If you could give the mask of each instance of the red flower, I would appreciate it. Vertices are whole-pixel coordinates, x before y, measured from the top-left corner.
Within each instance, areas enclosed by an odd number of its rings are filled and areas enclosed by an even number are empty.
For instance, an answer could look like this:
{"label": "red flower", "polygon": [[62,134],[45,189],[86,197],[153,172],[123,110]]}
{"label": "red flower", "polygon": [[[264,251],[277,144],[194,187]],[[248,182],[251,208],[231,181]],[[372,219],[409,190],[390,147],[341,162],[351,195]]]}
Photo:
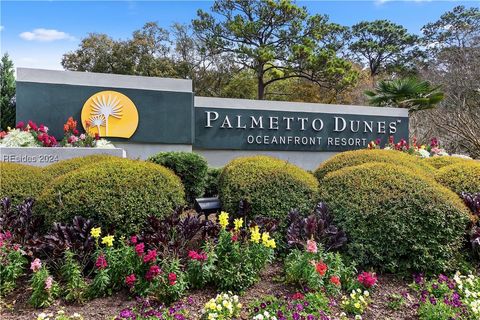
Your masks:
{"label": "red flower", "polygon": [[95,140],[99,140],[99,138],[100,138],[98,133],[95,133]]}
{"label": "red flower", "polygon": [[157,256],[157,253],[155,249],[151,250],[148,250],[147,254],[143,257],[143,262],[146,263],[150,262],[151,261],[155,261]]}
{"label": "red flower", "polygon": [[96,264],[97,269],[102,270],[100,269],[105,269],[108,265],[104,255],[99,255],[96,261],[95,266]]}
{"label": "red flower", "polygon": [[37,124],[30,120],[28,121],[28,125],[33,131],[37,131],[38,129]]}
{"label": "red flower", "polygon": [[362,273],[358,275],[357,279],[361,285],[362,284],[365,288],[370,288],[374,286],[375,285],[377,281],[377,276],[376,278],[375,274],[367,272],[362,272]]}
{"label": "red flower", "polygon": [[128,287],[133,287],[135,283],[136,279],[135,274],[131,274],[127,276],[126,275],[125,282]]}
{"label": "red flower", "polygon": [[235,242],[238,241],[238,236],[236,233],[231,236],[231,241]]}
{"label": "red flower", "polygon": [[169,283],[171,286],[175,285],[177,278],[176,274],[174,273],[169,273],[168,277]]}
{"label": "red flower", "polygon": [[147,272],[145,276],[146,280],[150,281],[154,278],[159,274],[161,273],[161,269],[156,265],[152,265]]}
{"label": "red flower", "polygon": [[145,249],[144,243],[140,243],[135,246],[135,250],[138,256],[142,256],[144,252],[144,247]]}
{"label": "red flower", "polygon": [[74,129],[73,132],[74,135],[78,135],[79,133],[80,132],[76,129]]}
{"label": "red flower", "polygon": [[130,240],[132,244],[136,244],[138,240],[137,236],[136,235],[132,235],[134,236],[131,236]]}
{"label": "red flower", "polygon": [[330,278],[330,282],[335,285],[338,286],[342,285],[341,284],[340,279],[338,276],[331,276]]}
{"label": "red flower", "polygon": [[328,269],[328,266],[324,263],[321,261],[315,264],[316,271],[319,275],[324,276],[326,273]]}
{"label": "red flower", "polygon": [[3,139],[7,134],[5,131],[0,131],[0,139]]}
{"label": "red flower", "polygon": [[17,251],[20,249],[20,245],[19,244],[15,244],[13,247],[14,250]]}
{"label": "red flower", "polygon": [[16,128],[17,129],[22,129],[24,127],[24,123],[25,122],[21,121],[17,123]]}
{"label": "red flower", "polygon": [[304,295],[302,293],[298,292],[292,295],[292,297],[293,300],[302,300],[304,299]]}

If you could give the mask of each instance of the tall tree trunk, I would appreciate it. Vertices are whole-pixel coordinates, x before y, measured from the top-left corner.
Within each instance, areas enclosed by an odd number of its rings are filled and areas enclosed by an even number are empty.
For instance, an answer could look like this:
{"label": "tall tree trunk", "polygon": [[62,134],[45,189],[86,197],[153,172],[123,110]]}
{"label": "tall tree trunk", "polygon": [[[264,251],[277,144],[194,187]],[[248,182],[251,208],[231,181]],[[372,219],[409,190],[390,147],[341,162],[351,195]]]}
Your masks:
{"label": "tall tree trunk", "polygon": [[264,98],[265,90],[265,86],[263,81],[263,77],[258,77],[258,86],[257,97],[259,100],[263,100]]}

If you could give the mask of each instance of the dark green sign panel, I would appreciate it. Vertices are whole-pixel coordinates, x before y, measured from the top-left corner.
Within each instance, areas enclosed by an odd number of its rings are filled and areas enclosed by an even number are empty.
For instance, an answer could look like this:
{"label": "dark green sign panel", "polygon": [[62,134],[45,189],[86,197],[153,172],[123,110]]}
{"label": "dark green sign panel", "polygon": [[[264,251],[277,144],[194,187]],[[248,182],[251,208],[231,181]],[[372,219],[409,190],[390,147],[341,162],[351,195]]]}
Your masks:
{"label": "dark green sign panel", "polygon": [[195,107],[195,136],[194,147],[205,149],[247,150],[314,151],[341,151],[366,148],[369,142],[380,138],[382,143],[386,143],[391,135],[397,141],[402,138],[408,140],[408,117],[349,114],[342,114],[264,110],[220,108]]}
{"label": "dark green sign panel", "polygon": [[[192,124],[193,120],[193,92],[181,92],[154,90],[103,87],[97,86],[73,85],[17,81],[17,121],[24,121],[33,120],[38,124],[42,123],[50,127],[50,133],[58,137],[63,136],[63,125],[70,116],[79,121],[82,108],[85,102],[95,93],[106,90],[112,90],[122,93],[132,100],[136,107],[139,115],[139,124],[134,134],[128,141],[144,143],[185,144],[192,144],[193,136]],[[108,139],[118,141],[123,139]]]}

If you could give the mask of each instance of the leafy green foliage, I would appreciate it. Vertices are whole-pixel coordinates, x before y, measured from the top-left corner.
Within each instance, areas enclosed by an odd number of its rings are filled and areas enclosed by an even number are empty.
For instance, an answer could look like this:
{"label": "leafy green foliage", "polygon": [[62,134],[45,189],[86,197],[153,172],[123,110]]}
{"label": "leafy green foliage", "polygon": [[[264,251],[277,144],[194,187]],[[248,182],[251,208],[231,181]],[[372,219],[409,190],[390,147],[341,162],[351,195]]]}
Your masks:
{"label": "leafy green foliage", "polygon": [[262,243],[250,242],[232,239],[232,234],[224,229],[221,229],[218,240],[215,246],[214,253],[216,257],[215,270],[213,274],[213,282],[220,290],[229,291],[242,291],[257,282],[259,278],[261,270],[273,259],[273,249],[267,247]]}
{"label": "leafy green foliage", "polygon": [[4,296],[8,293],[12,291],[16,286],[16,282],[24,273],[24,268],[28,261],[20,249],[20,248],[11,243],[10,239],[6,239],[5,234],[0,233],[0,297]]}
{"label": "leafy green foliage", "polygon": [[60,161],[49,165],[43,168],[42,169],[46,177],[53,179],[62,175],[81,168],[91,165],[95,165],[102,161],[111,160],[115,160],[116,157],[108,155],[102,155],[93,155],[82,157],[73,158],[65,160]]}
{"label": "leafy green foliage", "polygon": [[223,169],[224,168],[208,168],[207,173],[205,185],[205,189],[204,196],[207,197],[211,197],[218,196],[219,191],[218,190],[219,181],[221,173]]}
{"label": "leafy green foliage", "polygon": [[[303,250],[295,249],[290,252],[285,261],[285,272],[286,282],[299,286],[300,288],[305,287],[315,290],[319,290],[323,289],[330,294],[338,294],[342,287],[347,288],[351,286],[356,271],[353,265],[348,266],[344,263],[340,254],[336,253],[325,253],[320,247],[317,253],[309,252]],[[338,277],[338,283],[336,283],[332,277]]]}
{"label": "leafy green foliage", "polygon": [[186,198],[188,203],[192,204],[196,198],[202,196],[205,190],[206,180],[208,165],[205,158],[193,152],[162,152],[148,158],[148,161],[158,164],[170,169],[181,179],[185,189]]}
{"label": "leafy green foliage", "polygon": [[[58,296],[59,292],[59,287],[57,282],[53,280],[46,266],[42,266],[38,271],[34,272],[31,279],[31,283],[32,293],[30,297],[29,302],[33,307],[38,308],[44,308],[50,306]],[[50,288],[47,287],[47,283],[51,280]]]}
{"label": "leafy green foliage", "polygon": [[424,176],[430,176],[434,169],[417,157],[393,150],[384,150],[374,149],[372,150],[360,150],[343,152],[336,155],[321,164],[314,172],[315,177],[321,182],[328,173],[350,166],[354,166],[366,163],[377,162],[403,166]]}
{"label": "leafy green foliage", "polygon": [[13,205],[17,205],[29,197],[36,197],[45,187],[45,177],[41,169],[38,167],[20,164],[4,162],[0,162],[0,198],[9,197]]}
{"label": "leafy green foliage", "polygon": [[[308,78],[322,86],[330,86],[334,89],[338,87],[351,85],[357,79],[350,63],[336,56],[336,51],[341,47],[341,43],[338,39],[346,32],[345,28],[329,22],[327,17],[319,15],[310,16],[304,7],[299,7],[290,1],[257,1],[217,0],[212,7],[212,14],[199,9],[197,19],[193,20],[193,27],[200,39],[205,45],[205,51],[231,54],[235,62],[249,69],[254,73],[257,80],[257,99],[264,99],[266,87],[278,81],[294,77]],[[222,15],[225,19],[217,20],[215,15]]]}
{"label": "leafy green foliage", "polygon": [[359,60],[365,64],[369,68],[372,79],[382,72],[388,69],[395,69],[407,63],[409,57],[418,41],[418,37],[412,34],[409,34],[407,29],[402,26],[386,20],[376,20],[371,22],[363,21],[352,26],[351,31],[353,39],[349,47],[352,52],[358,56]]}
{"label": "leafy green foliage", "polygon": [[422,270],[430,272],[442,271],[453,267],[456,256],[463,243],[464,233],[469,221],[469,212],[457,195],[428,178],[424,178],[408,168],[391,164],[374,162],[352,167],[347,167],[328,174],[323,178],[320,191],[321,198],[328,204],[334,218],[334,222],[346,232],[349,238],[346,248],[347,254],[362,266],[371,266],[381,270],[387,270],[391,272],[407,272],[413,270]]}
{"label": "leafy green foliage", "polygon": [[65,282],[64,291],[64,299],[69,302],[83,303],[84,301],[87,288],[87,285],[83,277],[81,267],[74,257],[74,253],[69,250],[65,251],[65,262],[61,270],[62,277]]}
{"label": "leafy green foliage", "polygon": [[308,212],[314,205],[317,197],[318,183],[312,175],[302,169],[283,160],[266,156],[239,157],[225,166],[220,177],[219,188],[219,196],[225,211],[233,212],[237,210],[240,201],[244,200],[249,203],[250,207],[248,219],[257,216],[263,216],[278,219],[284,225],[287,212],[296,207],[301,212]]}
{"label": "leafy green foliage", "polygon": [[169,213],[176,207],[184,204],[184,192],[180,179],[173,174],[170,170],[152,163],[122,159],[111,161],[103,161],[94,166],[87,167],[81,170],[71,172],[55,179],[44,191],[38,199],[38,211],[45,219],[47,224],[54,222],[69,221],[78,215],[95,221],[106,229],[115,228],[119,234],[132,234],[137,232],[145,225],[147,217],[152,214],[161,217]]}
{"label": "leafy green foliage", "polygon": [[447,187],[459,195],[463,192],[474,193],[480,192],[480,163],[476,161],[469,161],[465,162],[449,165],[451,166],[446,166],[438,170],[435,174],[435,178],[438,182]]}
{"label": "leafy green foliage", "polygon": [[0,116],[0,131],[6,131],[8,127],[14,128],[16,121],[15,108],[15,102],[14,100],[16,87],[15,76],[14,77],[15,72],[13,62],[9,56],[6,52],[2,57],[0,63]]}
{"label": "leafy green foliage", "polygon": [[402,78],[404,79],[384,80],[379,81],[373,91],[365,90],[370,105],[385,107],[392,107],[405,108],[412,112],[434,108],[435,108],[438,103],[442,101],[444,97],[444,93],[440,91],[438,86],[433,86],[427,81],[419,80],[415,78]]}

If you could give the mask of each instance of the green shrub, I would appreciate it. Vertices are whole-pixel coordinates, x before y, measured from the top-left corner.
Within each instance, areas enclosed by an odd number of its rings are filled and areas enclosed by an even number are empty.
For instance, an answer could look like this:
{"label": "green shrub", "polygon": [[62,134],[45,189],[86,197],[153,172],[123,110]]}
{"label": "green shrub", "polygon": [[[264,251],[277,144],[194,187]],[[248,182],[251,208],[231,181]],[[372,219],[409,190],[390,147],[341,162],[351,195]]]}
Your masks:
{"label": "green shrub", "polygon": [[41,169],[38,167],[27,165],[12,163],[0,162],[0,190],[1,198],[6,197],[10,197],[14,205],[21,203],[26,197],[36,197],[48,183],[47,182]]}
{"label": "green shrub", "polygon": [[147,162],[122,159],[123,160],[105,161],[63,175],[53,180],[50,185],[40,196],[38,202],[38,210],[49,224],[56,221],[67,222],[77,215],[92,219],[103,227],[110,228],[114,227],[117,231],[123,234],[132,234],[140,231],[148,215],[152,214],[160,217],[170,213],[177,206],[184,204],[184,191],[180,179],[169,170],[161,166]]}
{"label": "green shrub", "polygon": [[53,179],[57,177],[75,170],[92,164],[96,164],[103,161],[115,159],[121,159],[110,155],[98,154],[100,155],[93,155],[82,157],[73,158],[57,162],[43,168],[44,173],[46,177]]}
{"label": "green shrub", "polygon": [[349,240],[346,249],[348,255],[365,267],[369,266],[390,272],[423,271],[439,272],[449,269],[463,242],[464,233],[469,220],[468,210],[458,196],[431,179],[419,176],[409,168],[383,163],[369,163],[357,166],[349,167],[327,174],[322,181],[320,189],[321,198],[329,205],[336,224],[346,232]]}
{"label": "green shrub", "polygon": [[162,165],[174,171],[176,175],[180,177],[184,185],[187,201],[192,204],[196,197],[199,197],[203,195],[205,188],[206,178],[208,166],[207,161],[201,156],[195,153],[189,152],[162,152],[148,158],[148,161]]}
{"label": "green shrub", "polygon": [[438,170],[435,175],[435,179],[440,183],[458,194],[462,192],[475,193],[480,192],[480,162],[474,161],[468,161],[446,166]]}
{"label": "green shrub", "polygon": [[284,220],[291,209],[296,208],[302,212],[308,212],[316,202],[317,197],[318,183],[312,175],[294,165],[282,160],[266,156],[238,157],[225,166],[219,179],[219,196],[224,210],[231,212],[236,212],[240,201],[245,200],[251,205],[251,217],[261,215]]}
{"label": "green shrub", "polygon": [[364,150],[358,150],[339,153],[321,164],[315,171],[314,174],[319,181],[320,181],[330,172],[338,170],[345,167],[354,166],[366,163],[374,162],[387,163],[403,166],[416,171],[420,174],[429,175],[434,171],[433,168],[423,161],[418,157],[394,150],[386,150],[376,149],[370,150],[366,149]]}
{"label": "green shrub", "polygon": [[218,196],[218,191],[219,179],[222,172],[223,168],[208,168],[206,179],[206,182],[204,196],[207,197],[211,197]]}
{"label": "green shrub", "polygon": [[437,169],[439,169],[450,165],[459,163],[472,162],[473,160],[452,156],[433,156],[435,157],[423,158],[422,160],[429,165]]}

